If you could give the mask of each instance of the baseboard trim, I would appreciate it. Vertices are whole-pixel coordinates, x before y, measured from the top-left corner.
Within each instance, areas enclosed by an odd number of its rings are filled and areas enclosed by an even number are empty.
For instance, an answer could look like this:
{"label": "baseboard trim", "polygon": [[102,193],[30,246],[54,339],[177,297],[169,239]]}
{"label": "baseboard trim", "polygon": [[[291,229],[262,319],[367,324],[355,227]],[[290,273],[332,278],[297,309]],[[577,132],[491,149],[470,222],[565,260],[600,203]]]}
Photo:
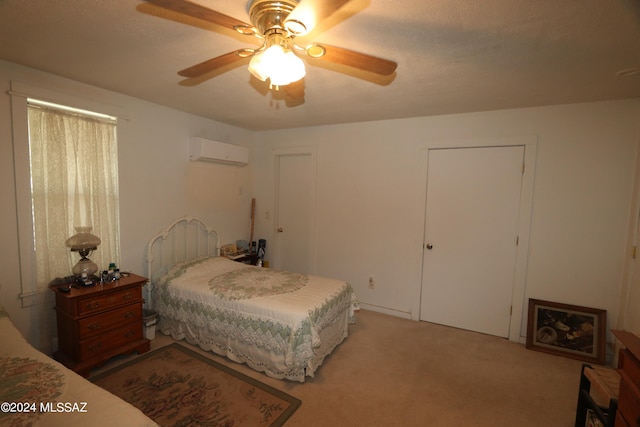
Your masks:
{"label": "baseboard trim", "polygon": [[359,302],[360,307],[364,309],[390,315],[407,319],[412,320],[411,313],[386,307],[370,304]]}

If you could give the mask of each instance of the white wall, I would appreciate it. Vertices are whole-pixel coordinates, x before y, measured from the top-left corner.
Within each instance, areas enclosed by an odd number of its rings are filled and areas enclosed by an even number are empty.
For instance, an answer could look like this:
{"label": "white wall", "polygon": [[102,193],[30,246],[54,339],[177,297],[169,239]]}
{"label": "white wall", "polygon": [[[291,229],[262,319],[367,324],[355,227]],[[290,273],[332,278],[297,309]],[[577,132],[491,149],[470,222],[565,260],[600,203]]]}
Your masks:
{"label": "white wall", "polygon": [[[174,218],[186,214],[198,216],[221,231],[224,244],[249,235],[250,198],[256,196],[258,210],[255,238],[265,238],[273,244],[273,219],[266,219],[266,211],[274,212],[273,183],[273,150],[306,145],[316,147],[318,155],[317,273],[348,280],[367,307],[405,317],[418,318],[425,194],[425,152],[428,147],[455,144],[457,140],[534,136],[538,139],[530,241],[525,296],[608,309],[610,327],[615,325],[619,311],[624,261],[632,200],[632,190],[640,120],[640,100],[560,106],[375,122],[253,133],[129,97],[0,61],[0,289],[0,303],[6,307],[23,334],[35,345],[48,351],[46,324],[54,321],[51,307],[21,308],[16,204],[9,88],[12,80],[116,107],[129,119],[119,126],[120,206],[122,237],[122,267],[144,274],[144,250],[148,239]],[[188,162],[187,148],[190,135],[252,146],[250,166],[242,168],[217,164]],[[368,276],[376,276],[376,290],[367,289]]]}
{"label": "white wall", "polygon": [[[640,120],[640,100],[634,100],[512,110],[306,128],[260,133],[255,143],[254,156],[255,173],[264,178],[257,182],[258,233],[273,241],[274,221],[266,219],[265,210],[274,211],[273,182],[273,152],[287,147],[314,146],[318,153],[317,273],[348,280],[356,290],[359,300],[369,308],[418,319],[421,277],[426,165],[423,159],[427,147],[455,145],[458,140],[531,136],[538,137],[529,252],[527,263],[525,299],[534,298],[607,309],[611,327],[617,319]],[[370,290],[367,285],[370,274],[376,276],[376,289]],[[526,331],[526,304],[520,326],[522,336]]]}
{"label": "white wall", "polygon": [[[67,80],[9,63],[0,61],[0,207],[0,304],[6,307],[16,325],[33,345],[50,352],[50,340],[46,331],[55,320],[50,297],[45,292],[43,305],[21,309],[20,290],[16,202],[13,160],[12,126],[9,89],[12,80],[35,88],[75,97],[92,105],[104,105],[106,109],[116,110],[127,119],[119,121],[118,132],[120,198],[121,248],[121,268],[145,275],[145,258],[146,242],[173,219],[186,214],[198,217],[220,229],[223,243],[234,242],[237,238],[249,239],[251,192],[249,167],[244,167],[188,161],[188,140],[191,135],[247,146],[252,138],[251,132],[122,95]],[[237,213],[246,211],[246,217]]]}

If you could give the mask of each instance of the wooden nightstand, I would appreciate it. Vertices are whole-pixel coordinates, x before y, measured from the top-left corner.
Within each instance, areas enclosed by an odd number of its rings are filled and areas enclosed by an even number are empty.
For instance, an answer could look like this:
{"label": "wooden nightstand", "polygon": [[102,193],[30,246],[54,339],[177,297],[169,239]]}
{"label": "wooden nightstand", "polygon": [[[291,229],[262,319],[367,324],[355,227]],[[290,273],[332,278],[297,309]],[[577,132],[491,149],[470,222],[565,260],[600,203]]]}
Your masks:
{"label": "wooden nightstand", "polygon": [[255,253],[245,253],[245,254],[229,256],[226,257],[234,261],[246,264],[253,265],[257,265],[258,259],[258,255]]}
{"label": "wooden nightstand", "polygon": [[618,365],[618,371],[621,378],[618,402],[618,409],[615,421],[615,427],[633,427],[640,426],[640,338],[632,333],[626,331],[612,330],[613,334],[617,337],[624,347],[619,350]]}
{"label": "wooden nightstand", "polygon": [[54,358],[81,375],[88,376],[91,370],[117,355],[136,352],[143,353],[150,349],[150,342],[143,337],[142,288],[149,280],[146,278],[132,274],[117,281],[102,285],[98,284],[87,287],[71,288],[69,292],[60,292],[58,284],[49,287],[55,293],[59,350],[54,353]]}

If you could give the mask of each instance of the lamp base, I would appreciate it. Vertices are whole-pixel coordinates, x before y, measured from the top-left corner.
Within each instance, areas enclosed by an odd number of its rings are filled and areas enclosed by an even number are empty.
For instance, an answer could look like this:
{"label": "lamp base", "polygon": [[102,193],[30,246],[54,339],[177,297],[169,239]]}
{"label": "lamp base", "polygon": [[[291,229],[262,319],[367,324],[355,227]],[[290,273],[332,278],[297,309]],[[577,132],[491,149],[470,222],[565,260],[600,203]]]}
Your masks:
{"label": "lamp base", "polygon": [[79,277],[87,276],[85,277],[90,277],[95,274],[98,270],[98,266],[94,262],[87,258],[83,256],[78,262],[72,269],[73,274]]}

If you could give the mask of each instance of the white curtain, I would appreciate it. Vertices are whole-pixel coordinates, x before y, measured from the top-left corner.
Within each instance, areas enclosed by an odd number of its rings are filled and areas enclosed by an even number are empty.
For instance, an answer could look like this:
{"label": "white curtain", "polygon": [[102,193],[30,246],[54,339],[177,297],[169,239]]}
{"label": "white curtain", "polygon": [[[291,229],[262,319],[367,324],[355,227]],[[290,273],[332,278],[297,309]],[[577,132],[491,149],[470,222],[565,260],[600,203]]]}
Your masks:
{"label": "white curtain", "polygon": [[89,256],[97,265],[100,270],[106,269],[110,262],[119,263],[118,183],[116,125],[115,121],[30,104],[28,110],[35,259],[35,274],[38,290],[44,289],[52,279],[70,275],[72,267],[79,259],[79,254],[70,252],[64,242],[76,232],[74,227],[91,225],[93,234],[101,238],[101,245]]}

